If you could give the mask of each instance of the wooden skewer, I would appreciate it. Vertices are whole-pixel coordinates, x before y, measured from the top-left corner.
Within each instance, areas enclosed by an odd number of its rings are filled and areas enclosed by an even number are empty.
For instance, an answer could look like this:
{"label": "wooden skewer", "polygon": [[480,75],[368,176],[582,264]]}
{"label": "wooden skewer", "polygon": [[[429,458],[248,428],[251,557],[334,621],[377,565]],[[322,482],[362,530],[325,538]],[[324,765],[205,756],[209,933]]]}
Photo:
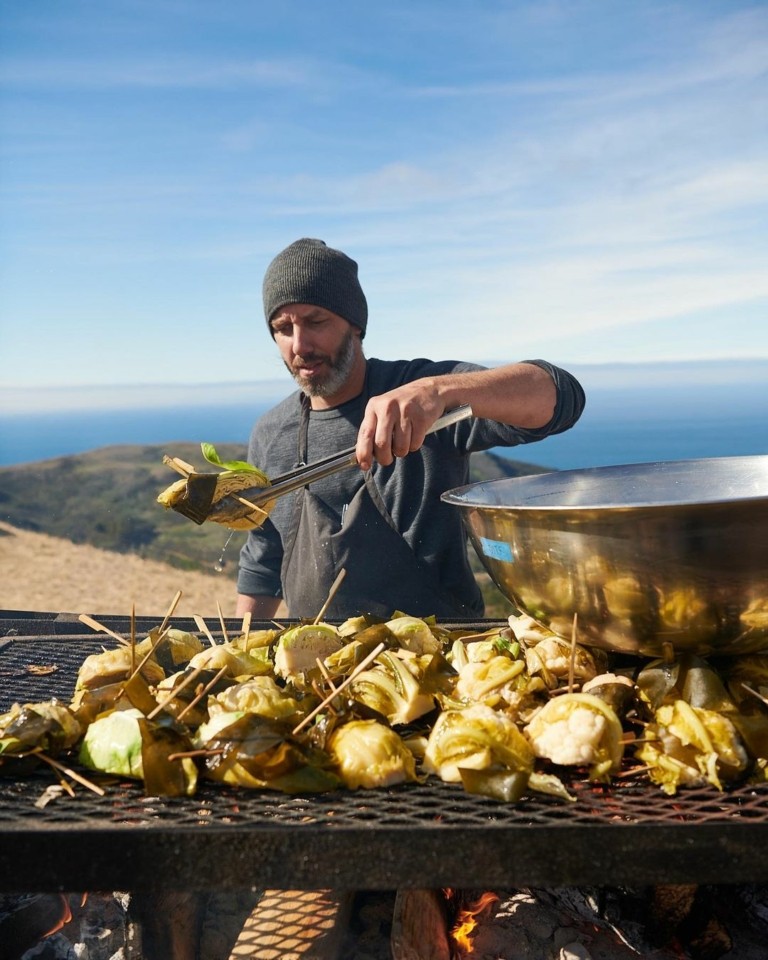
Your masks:
{"label": "wooden skewer", "polygon": [[241,629],[243,636],[247,638],[250,630],[252,615],[250,611],[247,611],[243,617]]}
{"label": "wooden skewer", "polygon": [[137,673],[139,673],[144,666],[153,655],[160,645],[167,638],[168,631],[166,630],[160,634],[155,643],[145,655],[130,675],[128,680],[132,679]]}
{"label": "wooden skewer", "polygon": [[43,753],[38,753],[37,756],[52,767],[58,772],[63,773],[100,796],[105,796],[105,790],[98,786],[68,767],[54,760]]}
{"label": "wooden skewer", "polygon": [[130,664],[131,674],[133,674],[135,667],[136,645],[136,627],[135,606],[135,602],[133,602],[131,609],[130,639],[131,649],[131,657]]}
{"label": "wooden skewer", "polygon": [[90,627],[98,632],[106,633],[118,641],[125,646],[129,646],[129,641],[119,634],[97,621],[93,618],[86,614],[82,614],[78,616],[79,621]]}
{"label": "wooden skewer", "polygon": [[759,691],[754,690],[753,688],[742,682],[741,686],[745,691],[754,696],[758,699],[764,704],[768,705],[768,699],[762,695]]}
{"label": "wooden skewer", "polygon": [[217,645],[216,641],[209,630],[203,618],[194,614],[193,618],[200,631],[204,633],[212,646],[216,646]]}
{"label": "wooden skewer", "polygon": [[295,735],[302,729],[335,698],[335,696],[348,686],[385,648],[386,644],[382,642],[374,649],[332,693],[316,707],[293,729],[292,734]]}
{"label": "wooden skewer", "polygon": [[342,568],[331,586],[327,599],[321,608],[317,616],[313,622],[315,624],[319,623],[322,619],[346,575],[346,569]]}
{"label": "wooden skewer", "polygon": [[173,753],[168,755],[167,759],[170,761],[180,760],[186,758],[204,757],[221,755],[226,752],[226,748],[219,748],[215,749],[202,749]]}
{"label": "wooden skewer", "polygon": [[196,469],[190,464],[177,457],[172,457],[165,455],[162,461],[181,475],[187,477],[191,474],[196,473]]}
{"label": "wooden skewer", "polygon": [[217,673],[203,688],[196,696],[177,716],[176,720],[182,720],[186,713],[195,707],[200,701],[213,687],[223,676],[227,670],[226,664]]}
{"label": "wooden skewer", "polygon": [[316,659],[316,663],[324,679],[328,686],[335,694],[337,691],[333,682],[333,680],[322,659],[318,657]]}
{"label": "wooden skewer", "polygon": [[263,507],[257,505],[237,494],[230,494],[231,497],[250,509],[250,510],[258,515],[262,515],[266,512]]}
{"label": "wooden skewer", "polygon": [[569,675],[568,688],[569,692],[572,692],[574,687],[575,669],[575,662],[577,639],[577,620],[578,614],[574,612],[571,640],[569,666]]}
{"label": "wooden skewer", "polygon": [[180,589],[176,594],[171,603],[160,627],[159,632],[162,634],[165,630],[182,596],[182,592]]}
{"label": "wooden skewer", "polygon": [[171,701],[175,699],[180,691],[185,688],[196,679],[203,672],[203,668],[195,668],[180,684],[172,689],[167,697],[156,705],[147,716],[148,719],[154,719]]}
{"label": "wooden skewer", "polygon": [[218,613],[224,641],[225,643],[229,643],[229,639],[222,610],[218,600],[216,604]]}

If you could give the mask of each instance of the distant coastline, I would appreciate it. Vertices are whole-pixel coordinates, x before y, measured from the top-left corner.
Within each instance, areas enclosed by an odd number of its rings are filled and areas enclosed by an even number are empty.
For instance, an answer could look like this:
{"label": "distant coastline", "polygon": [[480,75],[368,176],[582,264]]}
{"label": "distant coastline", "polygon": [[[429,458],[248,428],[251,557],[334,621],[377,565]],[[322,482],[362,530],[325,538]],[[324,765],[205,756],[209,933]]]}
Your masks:
{"label": "distant coastline", "polygon": [[[569,368],[581,379],[587,394],[587,408],[575,429],[527,447],[494,450],[499,454],[555,469],[566,469],[644,461],[768,454],[768,360],[579,366]],[[35,402],[26,405],[16,390],[13,403],[5,403],[9,392],[0,390],[0,466],[29,463],[112,445],[139,444],[173,444],[187,441],[246,444],[254,420],[292,389],[289,380],[266,383],[211,384],[197,387],[169,386],[60,388],[69,400],[54,402],[57,391],[52,388],[44,398],[35,390]]]}

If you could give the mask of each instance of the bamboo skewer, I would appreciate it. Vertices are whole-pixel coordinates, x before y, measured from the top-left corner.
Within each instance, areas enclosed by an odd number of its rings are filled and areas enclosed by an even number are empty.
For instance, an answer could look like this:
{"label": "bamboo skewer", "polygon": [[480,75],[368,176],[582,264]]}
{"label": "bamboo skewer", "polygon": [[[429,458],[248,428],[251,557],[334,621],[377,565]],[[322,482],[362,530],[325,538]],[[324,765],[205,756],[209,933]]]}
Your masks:
{"label": "bamboo skewer", "polygon": [[131,654],[130,665],[131,673],[132,675],[135,669],[136,645],[136,628],[135,605],[134,601],[131,608],[131,619],[130,634]]}
{"label": "bamboo skewer", "polygon": [[169,695],[147,714],[147,719],[154,719],[169,703],[175,699],[180,691],[196,680],[203,671],[203,667],[196,668],[174,688],[170,691]]}
{"label": "bamboo skewer", "polygon": [[243,617],[241,629],[243,636],[247,639],[250,630],[252,615],[250,611],[247,611]]}
{"label": "bamboo skewer", "polygon": [[129,641],[122,636],[88,615],[82,613],[78,618],[79,621],[97,631],[105,633],[112,637],[125,646],[129,646]]}
{"label": "bamboo skewer", "polygon": [[740,684],[744,690],[758,699],[764,704],[768,706],[768,700],[760,692],[755,690],[751,687],[744,683]]}
{"label": "bamboo skewer", "polygon": [[228,632],[227,631],[225,621],[220,603],[219,604],[218,600],[216,604],[223,637],[225,643],[229,642]]}
{"label": "bamboo skewer", "polygon": [[321,658],[316,658],[316,663],[327,685],[335,694],[337,692],[332,678],[327,668]]}
{"label": "bamboo skewer", "polygon": [[48,764],[59,773],[63,773],[100,796],[105,796],[105,790],[95,784],[68,767],[54,760],[43,753],[37,753],[38,757]]}
{"label": "bamboo skewer", "polygon": [[193,618],[199,630],[204,633],[212,646],[217,646],[216,640],[215,640],[203,618],[195,614]]}
{"label": "bamboo skewer", "polygon": [[154,654],[162,642],[166,639],[168,631],[166,630],[159,634],[158,638],[136,667],[129,676],[128,680],[132,679],[136,674],[140,672],[143,667]]}
{"label": "bamboo skewer", "polygon": [[342,583],[346,575],[346,569],[342,568],[330,588],[328,596],[325,602],[313,622],[314,625],[321,621]]}
{"label": "bamboo skewer", "polygon": [[369,654],[337,688],[316,707],[293,729],[292,734],[295,735],[299,732],[319,713],[344,689],[385,649],[386,644],[382,642]]}
{"label": "bamboo skewer", "polygon": [[182,592],[180,589],[176,594],[171,603],[159,629],[159,633],[161,634],[165,631],[172,616],[182,596]]}
{"label": "bamboo skewer", "polygon": [[575,675],[575,661],[577,641],[577,620],[578,614],[574,612],[571,640],[569,664],[568,692],[573,692]]}
{"label": "bamboo skewer", "polygon": [[178,715],[176,719],[180,720],[199,703],[202,698],[208,693],[223,676],[227,670],[226,664],[215,675],[202,689],[195,697]]}
{"label": "bamboo skewer", "polygon": [[196,472],[196,468],[190,464],[177,457],[171,457],[166,455],[163,459],[163,462],[185,478]]}

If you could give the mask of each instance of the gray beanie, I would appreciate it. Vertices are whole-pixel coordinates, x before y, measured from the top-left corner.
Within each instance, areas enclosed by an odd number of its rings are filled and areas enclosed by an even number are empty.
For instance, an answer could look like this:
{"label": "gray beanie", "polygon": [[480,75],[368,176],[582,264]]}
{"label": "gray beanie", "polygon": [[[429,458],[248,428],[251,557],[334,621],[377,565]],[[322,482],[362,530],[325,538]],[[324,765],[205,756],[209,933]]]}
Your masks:
{"label": "gray beanie", "polygon": [[365,334],[368,313],[366,299],[358,279],[358,264],[342,252],[329,247],[321,240],[304,238],[291,244],[275,257],[267,269],[263,283],[263,299],[265,316],[268,323],[279,308],[291,303],[307,303],[329,310],[358,327]]}

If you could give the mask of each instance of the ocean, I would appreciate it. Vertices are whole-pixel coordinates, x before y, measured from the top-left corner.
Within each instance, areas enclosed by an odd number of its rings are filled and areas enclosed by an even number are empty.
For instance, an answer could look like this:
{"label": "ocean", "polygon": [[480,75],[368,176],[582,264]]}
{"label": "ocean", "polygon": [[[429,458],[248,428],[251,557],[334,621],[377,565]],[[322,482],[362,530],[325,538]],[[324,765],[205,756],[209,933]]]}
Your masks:
{"label": "ocean", "polygon": [[[567,469],[666,460],[768,454],[768,389],[749,381],[729,383],[599,387],[588,390],[588,405],[579,423],[567,433],[527,446],[495,449],[497,454],[552,469]],[[173,443],[209,441],[215,444],[230,442],[246,444],[254,420],[273,403],[232,403],[129,408],[125,409],[0,413],[0,466],[24,464],[112,445],[135,444],[162,444],[173,454]]]}

